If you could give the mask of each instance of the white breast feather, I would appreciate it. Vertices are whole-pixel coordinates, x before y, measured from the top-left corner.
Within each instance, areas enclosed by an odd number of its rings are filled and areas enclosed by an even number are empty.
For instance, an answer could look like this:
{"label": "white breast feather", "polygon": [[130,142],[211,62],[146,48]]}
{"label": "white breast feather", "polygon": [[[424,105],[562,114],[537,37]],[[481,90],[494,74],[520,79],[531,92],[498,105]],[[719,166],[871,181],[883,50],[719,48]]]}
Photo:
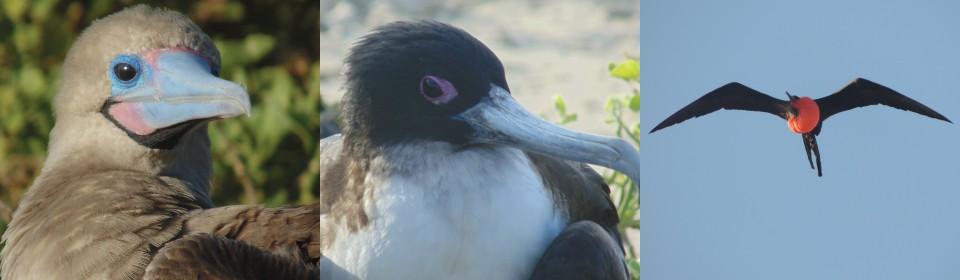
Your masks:
{"label": "white breast feather", "polygon": [[453,152],[445,143],[401,148],[387,158],[409,157],[416,158],[391,164],[403,164],[404,171],[394,172],[390,178],[373,172],[367,176],[367,185],[379,186],[368,190],[365,208],[371,224],[352,234],[344,228],[340,229],[332,247],[325,251],[321,269],[326,279],[527,279],[543,251],[566,223],[565,218],[555,209],[551,198],[528,159],[521,151],[511,148],[482,148]]}

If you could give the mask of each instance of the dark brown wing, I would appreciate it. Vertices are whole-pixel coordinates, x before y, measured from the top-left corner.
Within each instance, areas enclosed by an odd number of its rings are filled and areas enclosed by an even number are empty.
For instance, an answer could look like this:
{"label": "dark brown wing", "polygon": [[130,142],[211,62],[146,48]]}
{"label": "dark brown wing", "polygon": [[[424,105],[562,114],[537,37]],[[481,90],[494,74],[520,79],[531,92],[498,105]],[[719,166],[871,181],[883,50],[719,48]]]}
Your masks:
{"label": "dark brown wing", "polygon": [[279,255],[275,255],[243,242],[209,234],[194,234],[171,242],[162,247],[148,266],[143,279],[279,279],[319,279],[319,271],[317,267]]}
{"label": "dark brown wing", "polygon": [[725,85],[710,92],[673,114],[655,127],[650,133],[684,121],[689,119],[698,117],[723,109],[765,112],[776,115],[782,118],[786,119],[790,108],[789,102],[772,97],[743,85],[739,83],[734,82]]}
{"label": "dark brown wing", "polygon": [[595,279],[622,280],[630,279],[623,258],[623,253],[619,248],[618,241],[614,240],[603,227],[591,221],[580,221],[570,225],[556,237],[546,250],[544,254],[538,262],[530,279],[535,280],[552,280]]}
{"label": "dark brown wing", "polygon": [[578,162],[568,161],[549,156],[531,152],[526,153],[542,178],[545,186],[553,195],[558,209],[566,209],[571,223],[582,220],[590,220],[611,231],[617,241],[621,240],[616,230],[619,219],[616,208],[609,197],[609,188],[598,173],[586,164]]}
{"label": "dark brown wing", "polygon": [[[595,270],[581,272],[593,275],[608,275],[611,266],[623,267],[623,249],[617,227],[619,219],[616,209],[609,197],[609,188],[598,173],[586,164],[563,160],[544,155],[527,152],[528,156],[542,178],[545,186],[553,195],[557,207],[569,215],[570,226],[560,235],[567,237],[555,239],[546,253],[541,257],[534,274],[546,277],[537,279],[555,279],[556,273],[562,271],[570,272],[572,268],[563,268],[568,264],[608,264],[601,266],[594,266]],[[587,222],[597,228],[587,228],[573,227],[578,222]],[[580,279],[609,279],[588,277]]]}
{"label": "dark brown wing", "polygon": [[256,205],[235,205],[194,211],[188,214],[181,234],[206,233],[240,241],[270,253],[282,255],[299,262],[315,264],[322,256],[320,249],[325,241],[324,226],[327,222],[326,215],[317,208],[311,206],[268,208]]}
{"label": "dark brown wing", "polygon": [[860,107],[880,104],[903,110],[910,111],[932,118],[950,122],[947,118],[930,108],[912,99],[884,86],[862,78],[858,78],[839,91],[831,95],[815,100],[820,108],[821,122],[833,115],[848,110]]}

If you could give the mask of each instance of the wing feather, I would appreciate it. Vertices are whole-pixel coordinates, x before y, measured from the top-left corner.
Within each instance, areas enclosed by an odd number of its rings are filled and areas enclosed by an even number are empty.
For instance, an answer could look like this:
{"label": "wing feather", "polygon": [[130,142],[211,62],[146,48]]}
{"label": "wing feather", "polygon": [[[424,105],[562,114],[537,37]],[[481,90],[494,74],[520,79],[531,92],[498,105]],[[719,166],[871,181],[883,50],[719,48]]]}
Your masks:
{"label": "wing feather", "polygon": [[590,221],[580,221],[570,225],[554,239],[535,267],[531,280],[549,279],[553,280],[578,279],[595,279],[624,280],[629,279],[628,272],[625,265],[622,251],[618,249],[618,241],[614,240],[602,226]]}
{"label": "wing feather", "polygon": [[563,160],[553,157],[527,151],[527,155],[543,180],[545,186],[553,195],[557,208],[566,213],[571,224],[554,240],[539,261],[532,279],[626,279],[622,244],[617,228],[619,221],[618,212],[609,197],[609,187],[598,173],[586,164]]}
{"label": "wing feather", "polygon": [[821,118],[821,122],[835,114],[852,109],[872,105],[884,105],[899,109],[914,112],[932,118],[941,120],[952,123],[951,121],[939,113],[928,107],[918,102],[887,87],[862,78],[858,78],[837,92],[825,97],[815,100],[820,108]]}
{"label": "wing feather", "polygon": [[193,234],[169,243],[160,249],[147,268],[143,279],[319,279],[319,270],[314,266],[280,255],[275,255],[243,242],[209,234]]}
{"label": "wing feather", "polygon": [[656,126],[650,133],[684,121],[689,119],[699,117],[717,111],[721,109],[766,112],[780,117],[786,119],[790,108],[789,102],[775,98],[755,90],[739,83],[733,82],[711,91],[675,113]]}

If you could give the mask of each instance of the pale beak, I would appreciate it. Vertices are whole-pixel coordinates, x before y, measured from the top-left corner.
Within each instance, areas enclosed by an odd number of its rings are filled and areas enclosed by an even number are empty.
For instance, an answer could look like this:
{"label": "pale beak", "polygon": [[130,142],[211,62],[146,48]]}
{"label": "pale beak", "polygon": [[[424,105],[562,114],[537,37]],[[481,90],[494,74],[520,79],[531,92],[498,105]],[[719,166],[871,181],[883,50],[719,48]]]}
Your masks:
{"label": "pale beak", "polygon": [[128,132],[139,135],[148,135],[160,129],[190,121],[232,117],[249,113],[251,106],[248,94],[244,88],[235,83],[221,79],[212,74],[209,65],[195,53],[181,50],[165,50],[156,55],[154,62],[145,64],[144,79],[139,85],[114,95],[108,100],[109,107],[105,108],[114,120],[123,125]]}
{"label": "pale beak", "polygon": [[505,89],[493,85],[488,96],[483,98],[478,104],[457,115],[456,118],[465,121],[474,129],[474,134],[470,138],[471,143],[484,143],[506,145],[567,160],[590,163],[614,169],[624,173],[636,183],[640,173],[640,155],[633,145],[622,139],[572,131],[538,118],[521,107]]}

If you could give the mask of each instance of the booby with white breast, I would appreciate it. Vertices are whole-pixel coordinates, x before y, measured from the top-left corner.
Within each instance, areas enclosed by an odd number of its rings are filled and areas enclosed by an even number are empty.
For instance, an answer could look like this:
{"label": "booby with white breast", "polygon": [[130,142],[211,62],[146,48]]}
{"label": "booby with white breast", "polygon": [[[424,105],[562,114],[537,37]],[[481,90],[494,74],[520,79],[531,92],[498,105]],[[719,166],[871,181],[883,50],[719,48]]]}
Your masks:
{"label": "booby with white breast", "polygon": [[[322,157],[326,159],[320,186],[323,206],[328,219],[320,271],[330,279],[549,279],[569,274],[569,279],[593,278],[623,279],[627,275],[623,265],[623,251],[616,229],[618,217],[602,178],[584,162],[620,170],[635,180],[639,175],[639,154],[633,146],[621,139],[574,132],[543,120],[526,111],[511,95],[502,64],[492,51],[465,31],[445,24],[421,21],[392,23],[378,28],[358,41],[345,60],[345,95],[342,100],[343,134],[322,141]],[[572,274],[593,264],[593,271]]]}

